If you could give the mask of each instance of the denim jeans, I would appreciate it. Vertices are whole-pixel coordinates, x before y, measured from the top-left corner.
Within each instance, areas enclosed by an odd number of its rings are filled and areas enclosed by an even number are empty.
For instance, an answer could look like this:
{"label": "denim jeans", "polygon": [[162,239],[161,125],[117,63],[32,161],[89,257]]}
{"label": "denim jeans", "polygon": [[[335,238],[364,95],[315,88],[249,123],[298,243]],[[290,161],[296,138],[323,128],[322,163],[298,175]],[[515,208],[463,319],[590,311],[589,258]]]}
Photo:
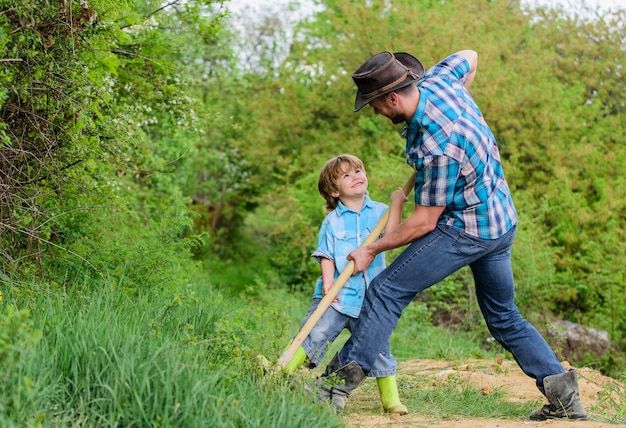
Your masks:
{"label": "denim jeans", "polygon": [[436,229],[413,242],[382,272],[371,283],[366,293],[361,315],[353,328],[352,335],[340,352],[339,361],[344,364],[355,360],[367,374],[381,347],[387,344],[404,308],[412,302],[416,294],[437,283],[464,266],[469,265],[473,274],[477,299],[488,328],[494,339],[512,354],[524,373],[536,380],[537,387],[542,387],[544,377],[565,372],[554,352],[534,327],[521,316],[514,302],[514,282],[511,263],[511,249],[516,233],[516,226],[497,240],[488,240],[477,238],[451,226],[439,225]]}
{"label": "denim jeans", "polygon": [[[324,313],[318,321],[302,344],[302,346],[306,353],[311,363],[308,368],[313,368],[317,366],[322,359],[327,349],[327,345],[333,342],[344,328],[351,332],[357,319],[340,313],[331,306]],[[394,375],[397,369],[397,364],[395,358],[391,355],[389,341],[387,341],[378,354],[368,374],[368,377],[384,377]],[[318,298],[314,298],[307,314],[302,323],[302,327],[317,307],[322,299]]]}

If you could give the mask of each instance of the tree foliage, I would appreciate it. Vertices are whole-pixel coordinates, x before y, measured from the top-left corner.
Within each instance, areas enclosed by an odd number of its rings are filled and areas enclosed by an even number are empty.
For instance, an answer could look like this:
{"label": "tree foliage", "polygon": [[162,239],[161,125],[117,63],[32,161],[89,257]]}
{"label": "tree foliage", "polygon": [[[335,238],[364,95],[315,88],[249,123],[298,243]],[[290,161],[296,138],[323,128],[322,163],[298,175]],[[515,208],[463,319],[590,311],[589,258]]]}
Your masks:
{"label": "tree foliage", "polygon": [[[320,269],[310,257],[324,213],[323,201],[316,191],[317,174],[327,158],[349,151],[366,162],[372,198],[383,201],[409,177],[400,130],[368,108],[353,114],[355,90],[350,74],[370,55],[383,50],[412,52],[428,67],[452,52],[471,47],[479,53],[478,76],[470,89],[497,137],[520,218],[520,232],[514,252],[519,305],[528,311],[542,311],[609,331],[622,350],[626,349],[626,325],[618,310],[626,303],[623,271],[626,212],[624,169],[625,165],[625,10],[589,15],[544,8],[526,9],[519,1],[327,0],[289,36],[286,21],[275,15],[247,25],[244,40],[218,0],[125,1],[97,0],[42,2],[0,0],[0,257],[3,273],[46,274],[60,282],[80,268],[114,277],[122,285],[134,288],[157,283],[167,287],[182,283],[193,260],[205,261],[217,282],[236,291],[255,287],[255,282],[309,291]],[[472,294],[463,271],[427,295],[432,307],[443,301],[453,306]]]}
{"label": "tree foliage", "polygon": [[[134,250],[122,251],[141,238],[175,247],[183,226],[189,222],[186,213],[186,197],[169,174],[197,139],[199,125],[205,112],[201,104],[189,96],[186,80],[186,63],[200,58],[189,40],[199,40],[206,44],[215,43],[221,14],[211,6],[212,1],[133,2],[89,1],[76,2],[0,2],[1,59],[3,88],[0,92],[0,152],[2,193],[0,238],[5,266],[23,265],[42,266],[42,253],[60,249],[49,256],[54,263],[65,257],[100,271],[118,256],[129,256]],[[159,236],[160,219],[170,219],[169,231]],[[144,253],[136,261],[146,261]]]}
{"label": "tree foliage", "polygon": [[[375,198],[384,201],[410,171],[403,164],[403,143],[386,119],[375,117],[370,109],[352,114],[355,89],[349,75],[370,55],[383,50],[412,52],[428,67],[448,54],[468,47],[479,52],[478,74],[471,90],[500,144],[505,169],[520,216],[520,234],[515,254],[519,299],[528,311],[552,311],[555,315],[608,330],[615,342],[623,347],[626,329],[616,310],[624,302],[622,265],[625,258],[624,234],[626,207],[624,197],[624,121],[625,10],[589,14],[589,8],[576,12],[545,8],[525,9],[520,2],[420,1],[362,1],[326,0],[325,9],[300,27],[283,65],[274,71],[276,80],[263,79],[244,101],[256,121],[263,124],[244,136],[243,151],[253,153],[259,167],[257,179],[268,184],[255,218],[264,219],[259,229],[272,238],[273,258],[283,264],[283,272],[290,271],[287,282],[305,288],[320,271],[314,263],[305,262],[314,248],[317,229],[322,218],[321,201],[312,184],[318,170],[327,158],[346,151],[361,156],[370,173],[370,191]],[[459,296],[468,296],[461,276],[454,285]]]}

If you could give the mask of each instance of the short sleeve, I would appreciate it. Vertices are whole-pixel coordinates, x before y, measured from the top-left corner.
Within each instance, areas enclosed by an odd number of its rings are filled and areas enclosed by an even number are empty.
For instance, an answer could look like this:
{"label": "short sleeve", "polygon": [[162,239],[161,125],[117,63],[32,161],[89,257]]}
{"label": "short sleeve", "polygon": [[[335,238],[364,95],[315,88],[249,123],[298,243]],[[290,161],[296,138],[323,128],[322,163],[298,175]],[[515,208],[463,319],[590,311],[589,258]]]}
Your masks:
{"label": "short sleeve", "polygon": [[318,236],[318,244],[316,249],[311,256],[316,259],[320,264],[322,258],[326,258],[334,261],[335,257],[334,258],[333,244],[334,240],[332,228],[330,227],[330,223],[327,218],[322,224]]}

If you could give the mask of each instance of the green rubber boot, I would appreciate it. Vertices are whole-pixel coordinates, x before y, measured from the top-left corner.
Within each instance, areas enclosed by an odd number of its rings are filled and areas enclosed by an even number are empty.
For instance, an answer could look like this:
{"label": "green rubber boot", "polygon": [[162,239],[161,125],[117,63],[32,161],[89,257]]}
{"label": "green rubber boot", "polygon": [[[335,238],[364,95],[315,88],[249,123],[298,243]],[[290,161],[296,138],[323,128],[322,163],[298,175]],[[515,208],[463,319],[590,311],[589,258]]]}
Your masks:
{"label": "green rubber boot", "polygon": [[395,374],[387,377],[378,377],[377,380],[381,400],[385,413],[388,413],[400,415],[404,415],[408,414],[408,408],[401,403],[399,396]]}
{"label": "green rubber boot", "polygon": [[295,352],[291,360],[284,369],[289,373],[293,373],[303,365],[306,361],[308,357],[305,351],[301,345]]}

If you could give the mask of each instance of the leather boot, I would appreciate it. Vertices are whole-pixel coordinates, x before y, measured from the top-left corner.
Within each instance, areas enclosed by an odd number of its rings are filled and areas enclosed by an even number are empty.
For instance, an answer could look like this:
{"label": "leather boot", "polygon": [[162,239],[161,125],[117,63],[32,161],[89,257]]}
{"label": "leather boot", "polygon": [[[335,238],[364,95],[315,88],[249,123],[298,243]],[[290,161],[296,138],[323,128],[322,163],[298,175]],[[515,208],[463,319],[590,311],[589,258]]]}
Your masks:
{"label": "leather boot", "polygon": [[[314,387],[317,401],[321,403],[326,402],[330,404],[337,412],[343,409],[351,392],[359,386],[361,382],[365,379],[366,375],[357,363],[353,361],[342,366],[336,354],[327,366],[323,375],[316,379]],[[311,389],[307,388],[308,393],[312,393]]]}
{"label": "leather boot", "polygon": [[341,366],[337,354],[336,354],[329,364],[326,366],[324,374],[316,379],[315,384],[316,398],[317,402],[322,403],[328,402],[332,404],[332,381],[329,376],[334,372],[340,369]]}
{"label": "leather boot", "polygon": [[564,373],[545,377],[544,379],[544,386],[542,391],[550,403],[545,405],[540,409],[532,412],[530,416],[531,420],[541,421],[549,419],[560,418],[565,418],[584,421],[587,420],[587,415],[580,400],[576,371],[572,369]]}
{"label": "leather boot", "polygon": [[389,413],[399,415],[404,415],[408,414],[408,410],[406,406],[401,403],[399,396],[395,374],[390,376],[382,377],[377,377],[377,382],[383,407],[385,413]]}
{"label": "leather boot", "polygon": [[[334,383],[331,389],[331,406],[338,412],[343,410],[352,391],[358,387],[366,377],[365,374],[361,368],[354,360],[329,373],[331,375],[335,375],[340,382],[336,384],[336,380],[330,379]],[[339,364],[338,355],[335,355],[333,361],[335,362],[334,367]]]}

